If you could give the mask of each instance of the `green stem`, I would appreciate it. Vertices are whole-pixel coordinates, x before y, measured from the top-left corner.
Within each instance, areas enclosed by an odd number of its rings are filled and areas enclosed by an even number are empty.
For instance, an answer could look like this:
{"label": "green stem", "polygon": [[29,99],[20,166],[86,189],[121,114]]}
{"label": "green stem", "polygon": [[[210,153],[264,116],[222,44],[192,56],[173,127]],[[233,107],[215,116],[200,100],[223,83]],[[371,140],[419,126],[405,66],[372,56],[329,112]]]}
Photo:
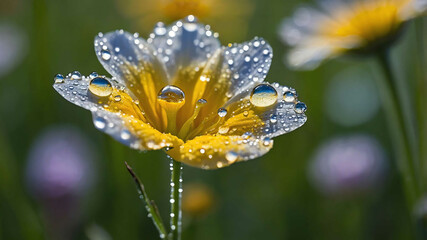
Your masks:
{"label": "green stem", "polygon": [[148,211],[151,218],[155,226],[159,232],[160,233],[160,237],[161,239],[165,239],[167,235],[167,233],[157,207],[154,201],[150,200],[150,199],[147,194],[144,186],[134,172],[127,162],[125,162],[127,169],[133,178],[136,184],[140,198],[145,202],[147,211]]}
{"label": "green stem", "polygon": [[170,220],[170,227],[169,240],[181,240],[182,214],[181,208],[182,192],[182,163],[175,161],[171,159],[170,167],[171,171],[171,180],[170,184],[171,186],[170,201],[171,205]]}
{"label": "green stem", "polygon": [[419,196],[419,186],[417,180],[417,175],[415,167],[414,156],[411,151],[410,140],[408,129],[405,125],[405,117],[403,111],[403,107],[399,97],[398,90],[396,84],[396,80],[393,74],[387,50],[383,50],[378,52],[377,59],[386,78],[378,78],[378,87],[382,98],[384,110],[386,112],[392,139],[396,153],[395,159],[396,158],[398,167],[401,172],[409,210],[412,212],[415,202]]}

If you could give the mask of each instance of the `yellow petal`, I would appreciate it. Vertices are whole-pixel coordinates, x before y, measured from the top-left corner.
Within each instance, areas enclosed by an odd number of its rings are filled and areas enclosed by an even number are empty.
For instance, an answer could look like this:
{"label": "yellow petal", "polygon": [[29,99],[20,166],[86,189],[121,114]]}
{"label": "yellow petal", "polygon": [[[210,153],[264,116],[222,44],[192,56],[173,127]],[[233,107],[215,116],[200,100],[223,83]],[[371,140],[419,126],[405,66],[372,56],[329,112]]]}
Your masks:
{"label": "yellow petal", "polygon": [[269,151],[272,147],[273,143],[271,139],[262,140],[251,138],[247,138],[240,136],[203,135],[205,136],[200,136],[186,142],[179,147],[170,150],[166,153],[177,161],[179,161],[192,166],[207,169],[215,169],[224,167],[232,164],[236,162],[252,159],[263,155]]}
{"label": "yellow petal", "polygon": [[129,117],[124,117],[125,124],[131,132],[133,134],[139,139],[140,149],[143,150],[155,150],[164,148],[169,147],[178,147],[184,143],[182,140],[175,136],[168,133],[162,133],[154,128],[149,124],[145,123],[138,119]]}
{"label": "yellow petal", "polygon": [[128,89],[130,90],[140,103],[140,107],[145,113],[146,120],[158,129],[164,130],[166,123],[165,113],[157,102],[157,94],[164,86],[168,85],[168,78],[163,64],[155,53],[155,49],[143,39],[124,31],[116,31],[101,35],[95,38],[95,50],[99,60],[107,71]]}

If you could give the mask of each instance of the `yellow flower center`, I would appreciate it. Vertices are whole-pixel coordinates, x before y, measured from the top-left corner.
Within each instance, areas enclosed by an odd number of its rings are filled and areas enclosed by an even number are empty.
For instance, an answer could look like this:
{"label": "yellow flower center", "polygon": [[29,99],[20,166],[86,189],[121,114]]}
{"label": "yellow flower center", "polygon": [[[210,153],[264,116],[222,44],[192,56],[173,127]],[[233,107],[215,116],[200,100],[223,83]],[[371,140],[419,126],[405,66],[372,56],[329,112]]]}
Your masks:
{"label": "yellow flower center", "polygon": [[403,6],[408,3],[408,0],[378,0],[376,1],[363,1],[353,4],[353,6],[346,6],[341,9],[338,9],[337,13],[333,15],[333,20],[326,20],[331,24],[325,24],[321,31],[327,36],[334,37],[349,38],[354,37],[358,40],[368,43],[386,38],[397,31],[403,22],[399,14]]}
{"label": "yellow flower center", "polygon": [[181,19],[189,15],[194,15],[200,18],[206,17],[209,14],[212,7],[212,1],[208,0],[207,1],[199,0],[164,0],[162,1],[158,1],[159,6],[162,11],[164,16],[171,20]]}

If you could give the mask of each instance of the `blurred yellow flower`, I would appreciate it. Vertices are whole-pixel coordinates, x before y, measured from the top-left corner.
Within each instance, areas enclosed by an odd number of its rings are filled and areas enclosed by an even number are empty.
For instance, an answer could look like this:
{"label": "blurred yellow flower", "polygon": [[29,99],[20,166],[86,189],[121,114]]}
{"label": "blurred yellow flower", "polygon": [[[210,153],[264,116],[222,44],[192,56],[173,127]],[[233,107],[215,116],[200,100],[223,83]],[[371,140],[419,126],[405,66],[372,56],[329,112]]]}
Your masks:
{"label": "blurred yellow flower", "polygon": [[297,10],[292,18],[285,19],[279,29],[279,33],[284,43],[292,47],[287,57],[287,61],[291,67],[299,68],[312,69],[318,66],[323,60],[336,57],[348,53],[352,53],[356,54],[365,53],[370,53],[378,49],[387,47],[396,39],[404,23],[420,15],[426,10],[427,4],[427,0],[352,0],[348,1],[332,0],[321,1],[324,11],[314,9],[306,7],[302,7]]}
{"label": "blurred yellow flower", "polygon": [[159,23],[147,41],[134,34],[127,33],[121,30],[105,34],[100,33],[95,40],[95,50],[100,62],[113,77],[112,79],[93,73],[87,78],[76,71],[64,77],[60,75],[56,75],[54,87],[64,98],[93,112],[94,126],[134,149],[145,150],[166,149],[168,155],[175,160],[197,167],[208,169],[220,168],[239,161],[252,159],[260,156],[271,150],[273,137],[292,131],[305,123],[305,104],[297,100],[296,90],[277,84],[262,83],[270,67],[272,56],[272,49],[266,41],[260,38],[240,44],[230,44],[226,47],[221,47],[216,35],[211,31],[209,26],[198,23],[192,15],[167,27]]}
{"label": "blurred yellow flower", "polygon": [[215,204],[215,197],[213,192],[207,185],[200,183],[191,183],[184,186],[185,191],[183,192],[182,205],[182,209],[184,213],[189,215],[193,217],[201,217],[205,215],[210,211],[211,211]]}
{"label": "blurred yellow flower", "polygon": [[117,4],[122,14],[128,17],[143,31],[150,31],[157,22],[162,21],[169,23],[176,21],[190,15],[194,15],[202,21],[209,24],[221,33],[223,40],[230,41],[243,39],[246,35],[248,27],[248,21],[253,10],[253,5],[252,0],[153,0],[116,0]]}

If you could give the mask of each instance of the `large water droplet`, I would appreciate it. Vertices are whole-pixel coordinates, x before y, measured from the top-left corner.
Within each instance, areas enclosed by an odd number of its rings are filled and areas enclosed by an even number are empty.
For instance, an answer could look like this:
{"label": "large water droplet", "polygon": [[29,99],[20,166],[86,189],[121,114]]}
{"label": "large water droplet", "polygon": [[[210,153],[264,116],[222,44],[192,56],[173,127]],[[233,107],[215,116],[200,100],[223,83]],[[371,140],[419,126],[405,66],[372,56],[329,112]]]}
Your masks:
{"label": "large water droplet", "polygon": [[64,76],[61,74],[57,74],[54,78],[54,82],[57,83],[63,83],[64,81]]}
{"label": "large water droplet", "polygon": [[111,56],[111,53],[107,50],[102,50],[101,53],[101,58],[106,61],[110,60]]}
{"label": "large water droplet", "polygon": [[227,110],[224,108],[219,108],[218,111],[219,118],[220,116],[221,118],[226,116],[227,114]]}
{"label": "large water droplet", "polygon": [[299,102],[295,104],[294,108],[295,112],[300,114],[305,112],[307,109],[307,105],[306,107],[305,103],[301,102]]}
{"label": "large water droplet", "polygon": [[113,91],[112,84],[106,79],[101,77],[97,77],[97,78],[92,79],[90,83],[88,88],[91,93],[99,97],[106,97],[110,95],[111,95],[112,91]]}
{"label": "large water droplet", "polygon": [[158,100],[164,101],[170,103],[180,103],[184,101],[185,99],[185,95],[183,91],[179,88],[175,86],[171,85],[167,85],[159,91],[158,96],[157,95]]}
{"label": "large water droplet", "polygon": [[253,89],[250,97],[250,101],[254,106],[259,107],[267,107],[273,105],[277,100],[277,96],[278,94],[274,87],[271,86],[267,84],[260,84]]}
{"label": "large water droplet", "polygon": [[294,93],[289,91],[288,91],[284,93],[283,98],[285,102],[294,102],[296,98]]}

